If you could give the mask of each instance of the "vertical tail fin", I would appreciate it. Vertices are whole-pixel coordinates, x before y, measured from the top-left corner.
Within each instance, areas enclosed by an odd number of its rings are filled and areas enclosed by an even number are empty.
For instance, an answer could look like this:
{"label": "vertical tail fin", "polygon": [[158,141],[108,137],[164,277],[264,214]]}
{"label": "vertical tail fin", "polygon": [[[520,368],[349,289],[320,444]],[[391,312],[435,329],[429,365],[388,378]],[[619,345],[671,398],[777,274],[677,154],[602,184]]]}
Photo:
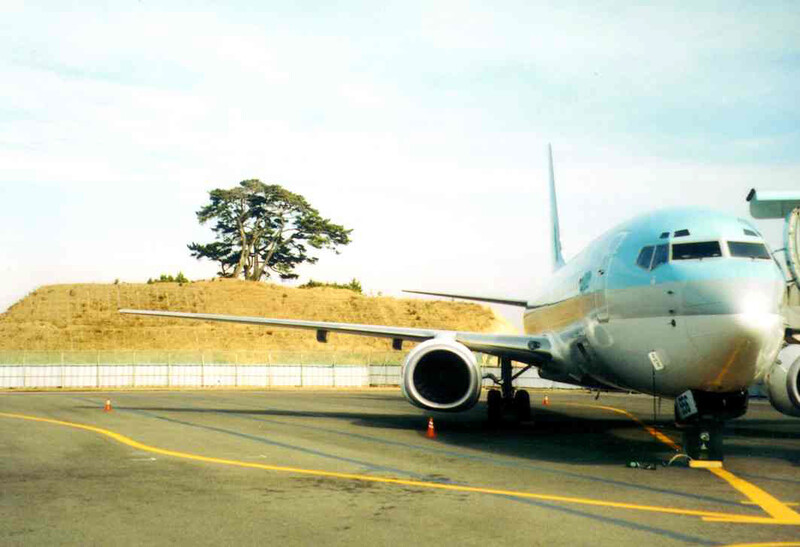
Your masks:
{"label": "vertical tail fin", "polygon": [[549,185],[551,213],[551,237],[552,253],[553,271],[557,270],[562,267],[565,263],[562,255],[562,251],[560,239],[560,232],[557,201],[555,187],[553,163],[552,148],[548,143],[549,175]]}

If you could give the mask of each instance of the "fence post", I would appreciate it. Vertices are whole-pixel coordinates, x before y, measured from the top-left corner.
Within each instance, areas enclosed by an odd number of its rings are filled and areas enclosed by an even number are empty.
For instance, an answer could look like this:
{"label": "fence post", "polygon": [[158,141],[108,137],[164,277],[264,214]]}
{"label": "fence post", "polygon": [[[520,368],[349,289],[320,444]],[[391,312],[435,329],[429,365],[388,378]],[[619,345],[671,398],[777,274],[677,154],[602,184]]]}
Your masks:
{"label": "fence post", "polygon": [[272,378],[273,374],[272,367],[272,362],[271,353],[269,350],[267,353],[267,387],[271,388],[273,384],[273,380]]}
{"label": "fence post", "polygon": [[205,365],[204,352],[201,352],[201,387],[205,387]]}
{"label": "fence post", "polygon": [[23,387],[28,387],[28,380],[27,359],[27,353],[24,349],[23,352]]}
{"label": "fence post", "polygon": [[171,357],[169,352],[167,352],[167,387],[171,387]]}
{"label": "fence post", "polygon": [[131,387],[136,387],[136,375],[138,364],[137,366],[136,357],[136,351],[133,351],[132,356],[132,382],[133,386]]}
{"label": "fence post", "polygon": [[238,352],[234,354],[235,356],[235,387],[239,388],[239,371],[238,356]]}
{"label": "fence post", "polygon": [[63,350],[60,354],[61,370],[60,387],[63,388],[65,387],[65,372],[64,357],[64,353]]}
{"label": "fence post", "polygon": [[99,350],[96,350],[96,388],[100,388],[100,373],[99,354]]}

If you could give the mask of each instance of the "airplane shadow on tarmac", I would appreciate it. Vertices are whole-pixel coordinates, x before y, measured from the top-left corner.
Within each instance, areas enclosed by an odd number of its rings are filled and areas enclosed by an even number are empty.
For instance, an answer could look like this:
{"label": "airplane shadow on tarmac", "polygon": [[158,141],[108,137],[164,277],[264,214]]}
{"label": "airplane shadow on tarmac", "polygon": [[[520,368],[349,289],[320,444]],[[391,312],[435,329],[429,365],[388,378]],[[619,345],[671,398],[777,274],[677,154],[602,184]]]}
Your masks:
{"label": "airplane shadow on tarmac", "polygon": [[[573,416],[553,410],[536,408],[532,422],[515,423],[509,418],[498,427],[489,427],[486,421],[485,403],[481,402],[473,410],[459,414],[441,413],[379,413],[367,411],[363,413],[331,410],[243,409],[195,407],[147,406],[118,406],[118,410],[162,413],[163,417],[181,415],[181,420],[193,415],[211,414],[239,416],[266,422],[275,421],[283,425],[364,438],[377,442],[398,443],[388,435],[375,435],[373,431],[352,432],[333,427],[327,419],[346,420],[357,426],[389,431],[394,430],[419,431],[420,442],[414,444],[426,447],[424,436],[429,415],[434,417],[438,437],[428,447],[445,450],[462,448],[485,452],[490,454],[566,464],[593,465],[623,465],[632,460],[640,462],[660,462],[668,460],[675,452],[642,430],[641,426],[623,416],[590,418]],[[296,424],[280,418],[321,418],[317,424]],[[667,429],[672,427],[671,421],[658,421],[657,427]],[[680,438],[670,431],[672,438]]]}
{"label": "airplane shadow on tarmac", "polygon": [[[800,443],[793,443],[794,447],[787,446],[786,441],[800,441],[800,429],[785,420],[750,419],[745,421],[735,420],[727,424],[725,429],[726,437],[726,454],[740,456],[783,459],[796,467],[800,467]],[[783,428],[788,426],[793,428],[792,432]],[[770,444],[770,440],[777,441]]]}

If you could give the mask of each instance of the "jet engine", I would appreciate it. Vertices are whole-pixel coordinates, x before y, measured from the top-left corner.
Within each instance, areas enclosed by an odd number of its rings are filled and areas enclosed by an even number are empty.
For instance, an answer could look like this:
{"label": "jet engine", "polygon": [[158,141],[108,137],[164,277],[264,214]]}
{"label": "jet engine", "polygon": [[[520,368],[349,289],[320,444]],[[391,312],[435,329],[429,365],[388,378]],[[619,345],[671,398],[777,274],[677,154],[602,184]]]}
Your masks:
{"label": "jet engine", "polygon": [[408,353],[401,369],[401,377],[403,393],[408,400],[416,406],[427,409],[441,411],[462,411],[473,407],[479,400],[482,382],[482,373],[474,355],[466,346],[452,339],[434,338],[420,344]]}
{"label": "jet engine", "polygon": [[795,346],[789,346],[781,351],[779,358],[768,372],[764,382],[769,400],[773,407],[781,413],[792,416],[800,417],[800,349]]}

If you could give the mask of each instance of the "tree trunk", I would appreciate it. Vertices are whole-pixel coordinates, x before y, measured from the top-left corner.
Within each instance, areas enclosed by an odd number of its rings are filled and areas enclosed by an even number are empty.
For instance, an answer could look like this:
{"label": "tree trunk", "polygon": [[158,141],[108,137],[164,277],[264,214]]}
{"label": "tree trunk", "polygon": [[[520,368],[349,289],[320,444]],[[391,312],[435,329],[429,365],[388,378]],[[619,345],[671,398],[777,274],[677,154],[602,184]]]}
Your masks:
{"label": "tree trunk", "polygon": [[252,268],[247,278],[248,279],[254,281],[259,281],[263,274],[263,263],[260,259],[260,255],[261,251],[260,246],[263,234],[263,229],[255,228],[251,235],[251,244]]}
{"label": "tree trunk", "polygon": [[262,276],[266,268],[269,267],[270,261],[272,257],[282,242],[282,237],[284,233],[286,219],[283,215],[285,211],[280,211],[281,219],[279,229],[272,239],[271,245],[265,257],[264,257],[258,279]]}
{"label": "tree trunk", "polygon": [[248,260],[251,245],[248,241],[247,235],[244,229],[243,223],[240,220],[239,228],[241,243],[241,249],[238,263],[237,264],[232,275],[233,278],[237,278],[242,274],[243,270],[247,278]]}

